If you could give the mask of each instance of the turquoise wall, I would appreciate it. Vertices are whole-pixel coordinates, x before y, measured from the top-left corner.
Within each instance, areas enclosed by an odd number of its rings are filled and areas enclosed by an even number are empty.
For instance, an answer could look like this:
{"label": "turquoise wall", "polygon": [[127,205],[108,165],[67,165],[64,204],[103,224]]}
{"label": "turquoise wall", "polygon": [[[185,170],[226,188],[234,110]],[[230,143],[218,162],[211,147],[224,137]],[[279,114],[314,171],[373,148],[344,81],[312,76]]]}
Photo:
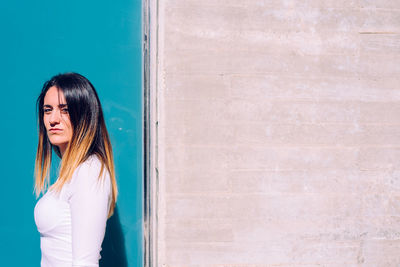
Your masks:
{"label": "turquoise wall", "polygon": [[43,83],[53,75],[68,71],[73,71],[83,74],[93,83],[99,94],[103,107],[114,150],[117,176],[120,194],[117,204],[116,214],[109,220],[103,248],[101,266],[141,266],[143,261],[142,220],[142,97],[141,26],[141,0],[99,1],[59,1],[53,0],[25,1],[1,1],[0,10],[1,40],[0,44],[1,128],[2,151],[1,155],[2,179],[0,196],[2,205],[0,225],[0,244],[1,266],[40,266],[39,236],[33,218],[33,211],[36,199],[33,193],[33,180],[34,160],[37,141],[37,130],[35,114],[35,102]]}

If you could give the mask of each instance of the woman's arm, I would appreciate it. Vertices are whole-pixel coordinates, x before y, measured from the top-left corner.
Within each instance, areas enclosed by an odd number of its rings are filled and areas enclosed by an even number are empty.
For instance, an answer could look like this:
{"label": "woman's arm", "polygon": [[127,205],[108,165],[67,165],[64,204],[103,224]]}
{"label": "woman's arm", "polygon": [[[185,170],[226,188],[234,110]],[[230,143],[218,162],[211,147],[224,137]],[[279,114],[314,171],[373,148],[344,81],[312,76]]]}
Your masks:
{"label": "woman's arm", "polygon": [[103,172],[103,177],[99,181],[100,163],[97,159],[85,162],[78,167],[73,176],[71,182],[71,195],[69,200],[71,211],[72,245],[72,249],[73,267],[97,267],[100,257],[101,245],[104,237],[107,218],[110,203],[111,189],[110,177],[106,169]]}

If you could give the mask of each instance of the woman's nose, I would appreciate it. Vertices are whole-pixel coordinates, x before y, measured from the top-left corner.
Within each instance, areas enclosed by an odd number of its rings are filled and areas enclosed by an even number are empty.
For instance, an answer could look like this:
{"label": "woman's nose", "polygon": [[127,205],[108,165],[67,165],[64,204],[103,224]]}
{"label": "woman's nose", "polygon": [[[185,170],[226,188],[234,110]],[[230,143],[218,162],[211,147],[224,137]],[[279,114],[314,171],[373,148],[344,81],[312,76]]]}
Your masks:
{"label": "woman's nose", "polygon": [[53,125],[58,124],[60,121],[60,112],[57,110],[53,110],[49,119],[50,124]]}

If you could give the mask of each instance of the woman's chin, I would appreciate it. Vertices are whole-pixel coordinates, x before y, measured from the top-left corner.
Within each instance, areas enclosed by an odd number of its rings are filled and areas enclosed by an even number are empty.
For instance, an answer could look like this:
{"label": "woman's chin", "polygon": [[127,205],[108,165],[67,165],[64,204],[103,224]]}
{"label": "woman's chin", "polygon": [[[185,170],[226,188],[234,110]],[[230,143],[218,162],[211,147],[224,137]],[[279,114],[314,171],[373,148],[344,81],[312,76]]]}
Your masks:
{"label": "woman's chin", "polygon": [[68,142],[57,140],[50,140],[50,143],[54,146],[60,147],[61,146],[65,146]]}

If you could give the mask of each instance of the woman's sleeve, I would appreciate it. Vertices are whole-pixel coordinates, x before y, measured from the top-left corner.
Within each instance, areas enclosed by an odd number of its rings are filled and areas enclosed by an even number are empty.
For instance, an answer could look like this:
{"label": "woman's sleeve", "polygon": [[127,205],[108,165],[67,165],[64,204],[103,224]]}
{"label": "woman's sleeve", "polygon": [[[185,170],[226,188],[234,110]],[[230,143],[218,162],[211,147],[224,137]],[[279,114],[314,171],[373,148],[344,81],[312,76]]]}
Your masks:
{"label": "woman's sleeve", "polygon": [[111,187],[110,182],[110,178],[108,172],[104,169],[102,179],[99,180],[100,166],[97,162],[91,162],[91,164],[85,162],[78,167],[73,176],[71,182],[71,194],[69,199],[71,212],[72,248],[72,253],[73,267],[97,267],[99,262],[102,242],[104,237],[106,224],[110,202]]}

